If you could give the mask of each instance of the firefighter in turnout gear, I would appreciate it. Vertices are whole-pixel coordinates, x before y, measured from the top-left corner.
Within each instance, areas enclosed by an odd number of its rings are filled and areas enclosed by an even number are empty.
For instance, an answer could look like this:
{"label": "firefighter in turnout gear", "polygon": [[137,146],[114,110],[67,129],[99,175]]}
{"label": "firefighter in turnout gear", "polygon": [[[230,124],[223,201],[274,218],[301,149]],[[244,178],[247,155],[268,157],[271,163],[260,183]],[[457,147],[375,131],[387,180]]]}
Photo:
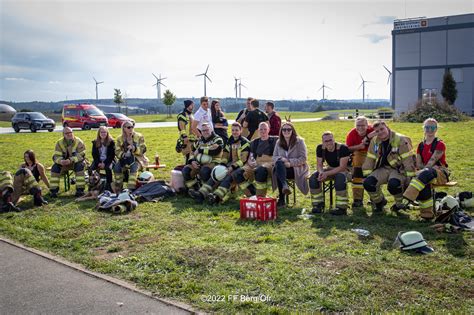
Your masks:
{"label": "firefighter in turnout gear", "polygon": [[[250,156],[246,164],[241,168],[233,172],[233,178],[241,190],[243,190],[246,196],[251,196],[256,194],[258,196],[265,197],[268,188],[272,188],[272,177],[273,161],[272,159],[273,153],[278,137],[273,136],[269,136],[269,132],[270,128],[268,122],[261,122],[258,128],[258,130],[260,137],[250,142]],[[255,180],[255,186],[251,183]]]}
{"label": "firefighter in turnout gear", "polygon": [[[347,176],[347,168],[350,152],[346,145],[335,142],[332,132],[327,131],[322,134],[322,144],[318,145],[316,150],[317,164],[317,171],[312,174],[309,179],[309,183],[312,202],[312,212],[318,214],[323,212],[325,204],[324,193],[322,187],[322,183],[327,180],[333,179],[336,192],[336,208],[329,212],[334,215],[347,215],[348,202],[346,176]],[[323,165],[326,162],[328,166]]]}
{"label": "firefighter in turnout gear", "polygon": [[76,180],[76,197],[80,197],[84,195],[85,183],[85,146],[82,140],[74,135],[72,129],[66,126],[63,130],[63,138],[57,141],[53,158],[54,163],[51,169],[50,191],[50,195],[52,198],[56,198],[59,191],[60,174],[71,169],[74,171]]}
{"label": "firefighter in turnout gear", "polygon": [[136,187],[136,183],[137,175],[139,170],[145,168],[148,163],[148,160],[145,155],[147,149],[143,135],[134,131],[134,125],[128,121],[122,124],[122,134],[117,138],[115,150],[115,155],[117,159],[113,169],[115,178],[114,187],[114,191],[117,193],[121,192],[123,188],[124,173],[128,170],[129,171],[127,188],[133,191]]}
{"label": "firefighter in turnout gear", "polygon": [[418,170],[415,178],[413,178],[402,196],[411,201],[418,200],[421,218],[428,220],[434,218],[433,203],[433,199],[431,185],[433,183],[441,185],[447,183],[449,180],[448,164],[446,162],[446,146],[443,141],[436,138],[436,134],[438,126],[437,120],[430,118],[423,123],[424,132],[425,136],[423,141],[418,145],[416,157],[416,166]]}
{"label": "firefighter in turnout gear", "polygon": [[180,135],[177,142],[176,149],[177,153],[182,153],[185,157],[185,164],[188,164],[189,157],[192,151],[193,143],[197,140],[196,136],[192,133],[191,128],[193,120],[193,114],[194,102],[190,100],[184,100],[184,107],[183,111],[178,114],[177,119],[178,124],[178,128]]}
{"label": "firefighter in turnout gear", "polygon": [[365,160],[370,141],[375,135],[375,133],[372,126],[368,124],[367,118],[360,116],[355,119],[355,127],[347,135],[346,140],[346,144],[352,153],[352,185],[353,199],[352,208],[363,207],[364,190],[363,183],[364,179],[362,170],[362,166]]}
{"label": "firefighter in turnout gear", "polygon": [[6,212],[13,211],[18,212],[22,210],[17,207],[13,201],[13,195],[14,191],[13,182],[13,178],[10,172],[6,171],[0,171],[0,198],[1,196],[0,203],[0,212]]}
{"label": "firefighter in turnout gear", "polygon": [[411,177],[415,176],[415,167],[414,156],[412,150],[411,140],[407,137],[390,130],[384,121],[376,121],[373,126],[377,136],[371,140],[365,161],[362,167],[364,177],[366,177],[363,183],[364,188],[369,194],[374,212],[382,212],[387,202],[381,191],[381,185],[387,184],[387,189],[390,194],[394,196],[395,204],[390,208],[394,211],[398,211],[405,208],[403,201],[403,192]]}
{"label": "firefighter in turnout gear", "polygon": [[[191,197],[199,202],[203,202],[205,197],[212,191],[212,186],[207,184],[211,177],[211,172],[215,165],[220,164],[224,145],[223,140],[212,131],[210,125],[207,123],[203,123],[201,129],[202,136],[194,145],[193,150],[193,154],[190,158],[187,165],[183,168],[182,172],[185,183],[185,185],[189,190],[188,192]],[[209,161],[197,161],[203,156],[211,157]],[[200,182],[204,184],[199,188],[197,177],[199,173]]]}
{"label": "firefighter in turnout gear", "polygon": [[[228,168],[228,172],[226,176],[219,184],[218,188],[207,196],[207,199],[210,204],[214,204],[226,201],[230,194],[231,185],[235,182],[233,176],[244,166],[248,159],[250,151],[250,141],[247,139],[241,136],[242,128],[241,124],[237,122],[233,122],[231,129],[232,135],[228,140],[224,148],[221,164]],[[212,187],[214,182],[213,182],[212,177],[207,184]]]}

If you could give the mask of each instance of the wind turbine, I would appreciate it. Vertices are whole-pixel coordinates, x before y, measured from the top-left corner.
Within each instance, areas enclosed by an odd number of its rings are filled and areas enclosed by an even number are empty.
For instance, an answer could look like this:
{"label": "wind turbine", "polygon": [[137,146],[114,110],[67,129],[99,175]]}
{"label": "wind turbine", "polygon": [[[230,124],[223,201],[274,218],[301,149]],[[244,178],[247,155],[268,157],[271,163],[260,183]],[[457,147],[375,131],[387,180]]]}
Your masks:
{"label": "wind turbine", "polygon": [[387,67],[383,65],[384,69],[388,72],[388,75],[387,84],[390,84],[390,102],[392,99],[392,86],[391,81],[392,73]]}
{"label": "wind turbine", "polygon": [[98,82],[95,78],[94,76],[93,78],[95,82],[96,88],[95,86],[96,92],[96,101],[98,101],[98,85],[102,84],[103,83],[105,82],[103,81]]}
{"label": "wind turbine", "polygon": [[206,79],[210,81],[211,82],[212,82],[210,78],[209,78],[207,74],[209,67],[209,63],[208,65],[205,72],[200,74],[195,75],[198,76],[203,76],[204,82],[204,96],[207,96],[206,91]]}
{"label": "wind turbine", "polygon": [[331,87],[325,85],[323,81],[323,84],[318,91],[320,91],[322,88],[322,94],[323,92],[322,97],[323,95],[322,100],[325,100],[325,88],[331,89],[333,88],[329,88]]}
{"label": "wind turbine", "polygon": [[157,99],[160,100],[161,100],[161,85],[164,85],[162,86],[167,87],[161,81],[166,79],[168,78],[161,78],[161,74],[159,75],[159,79],[153,72],[152,74],[156,79],[156,83],[153,85],[151,86],[156,86],[157,88]]}
{"label": "wind turbine", "polygon": [[242,83],[240,78],[239,81],[239,85],[238,83],[239,89],[239,98],[241,98],[241,88],[243,85],[244,88],[248,88],[243,84]]}
{"label": "wind turbine", "polygon": [[362,82],[358,89],[360,89],[361,85],[363,89],[362,93],[363,91],[363,102],[365,102],[365,84],[368,83],[372,83],[372,81],[370,81],[364,80],[364,79],[361,74],[360,75]]}

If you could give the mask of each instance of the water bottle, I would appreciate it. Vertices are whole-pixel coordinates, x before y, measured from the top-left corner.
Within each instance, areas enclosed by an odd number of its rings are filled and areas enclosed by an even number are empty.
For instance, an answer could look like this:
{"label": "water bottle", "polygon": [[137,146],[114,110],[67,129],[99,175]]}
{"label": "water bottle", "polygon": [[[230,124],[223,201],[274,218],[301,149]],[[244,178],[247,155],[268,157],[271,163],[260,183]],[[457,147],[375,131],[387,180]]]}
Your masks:
{"label": "water bottle", "polygon": [[360,236],[364,237],[368,237],[370,236],[370,232],[368,230],[362,229],[356,228],[358,229],[351,229],[351,231],[352,231],[359,235]]}

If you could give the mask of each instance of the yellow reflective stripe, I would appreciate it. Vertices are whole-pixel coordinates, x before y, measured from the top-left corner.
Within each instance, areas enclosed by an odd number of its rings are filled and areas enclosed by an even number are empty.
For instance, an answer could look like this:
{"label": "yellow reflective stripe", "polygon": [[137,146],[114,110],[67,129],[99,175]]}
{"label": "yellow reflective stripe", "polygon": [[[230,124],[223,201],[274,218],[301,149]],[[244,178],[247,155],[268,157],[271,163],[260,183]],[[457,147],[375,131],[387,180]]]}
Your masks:
{"label": "yellow reflective stripe", "polygon": [[182,130],[180,130],[180,135],[186,135],[186,130],[184,129]]}
{"label": "yellow reflective stripe", "polygon": [[410,151],[405,153],[404,153],[400,155],[401,159],[405,159],[413,155],[414,154]]}
{"label": "yellow reflective stripe", "polygon": [[243,163],[244,165],[243,161],[239,160],[235,163],[235,164],[240,167],[243,167]]}
{"label": "yellow reflective stripe", "polygon": [[371,174],[372,170],[363,170],[363,176],[367,176]]}
{"label": "yellow reflective stripe", "polygon": [[397,164],[397,160],[396,159],[392,159],[388,161],[391,167],[392,165],[392,167],[395,166]]}
{"label": "yellow reflective stripe", "polygon": [[191,187],[198,182],[197,181],[196,179],[195,179],[190,180],[185,182],[186,187],[190,188]]}
{"label": "yellow reflective stripe", "polygon": [[216,158],[218,157],[214,158],[213,158],[211,162],[212,163],[221,163],[221,158]]}
{"label": "yellow reflective stripe", "polygon": [[414,179],[410,182],[410,186],[412,186],[419,191],[423,190],[425,186],[422,182],[415,178],[416,179]]}
{"label": "yellow reflective stripe", "polygon": [[204,148],[203,150],[203,154],[209,155],[209,148]]}
{"label": "yellow reflective stripe", "polygon": [[0,186],[5,185],[12,185],[13,183],[11,179],[4,179],[6,180],[1,180],[0,182]]}
{"label": "yellow reflective stripe", "polygon": [[256,182],[256,185],[255,185],[257,189],[265,189],[267,188],[267,184],[266,182],[260,183],[262,182]]}
{"label": "yellow reflective stripe", "polygon": [[222,158],[221,161],[221,163],[223,163],[227,164],[228,163],[228,159],[224,158]]}
{"label": "yellow reflective stripe", "polygon": [[374,159],[375,161],[376,157],[373,153],[369,152],[368,151],[366,158]]}
{"label": "yellow reflective stripe", "polygon": [[407,171],[406,174],[406,176],[410,177],[414,177],[415,176],[415,172],[411,171]]}
{"label": "yellow reflective stripe", "polygon": [[243,190],[247,188],[250,184],[249,182],[245,181],[239,184],[239,188]]}
{"label": "yellow reflective stripe", "polygon": [[239,150],[242,151],[251,145],[250,144],[248,141],[246,144],[245,142],[245,144],[241,146]]}
{"label": "yellow reflective stripe", "polygon": [[78,161],[78,157],[76,156],[74,156],[70,158],[71,161],[75,163],[79,162]]}
{"label": "yellow reflective stripe", "polygon": [[58,155],[62,156],[63,152],[59,151],[55,151],[54,154],[54,155]]}
{"label": "yellow reflective stripe", "polygon": [[418,203],[419,201],[419,207],[422,208],[429,208],[433,206],[433,199],[429,199],[425,201],[424,201],[419,200]]}

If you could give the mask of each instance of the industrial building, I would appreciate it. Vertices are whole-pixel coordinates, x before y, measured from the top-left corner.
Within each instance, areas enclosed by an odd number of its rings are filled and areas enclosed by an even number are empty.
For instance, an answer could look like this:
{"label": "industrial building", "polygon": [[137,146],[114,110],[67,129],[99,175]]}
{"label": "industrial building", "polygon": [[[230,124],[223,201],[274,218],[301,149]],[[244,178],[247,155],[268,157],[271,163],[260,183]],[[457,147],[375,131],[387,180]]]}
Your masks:
{"label": "industrial building", "polygon": [[391,97],[392,107],[399,113],[409,111],[423,95],[442,99],[441,92],[444,72],[450,69],[456,82],[458,96],[455,105],[459,110],[469,115],[474,115],[474,13],[461,15],[430,18],[418,18],[395,20],[392,32],[392,90]]}

